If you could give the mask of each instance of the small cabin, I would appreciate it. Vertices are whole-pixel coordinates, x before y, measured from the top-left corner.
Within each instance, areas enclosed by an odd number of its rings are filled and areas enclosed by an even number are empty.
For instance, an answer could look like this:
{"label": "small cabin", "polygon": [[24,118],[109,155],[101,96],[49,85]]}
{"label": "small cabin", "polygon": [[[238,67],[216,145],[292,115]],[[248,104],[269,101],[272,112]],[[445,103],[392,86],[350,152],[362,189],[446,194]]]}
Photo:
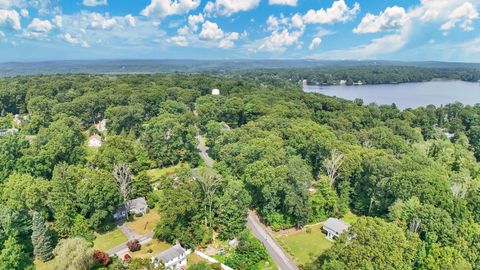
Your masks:
{"label": "small cabin", "polygon": [[211,95],[212,94],[214,96],[219,96],[220,94],[220,90],[218,89],[212,89]]}

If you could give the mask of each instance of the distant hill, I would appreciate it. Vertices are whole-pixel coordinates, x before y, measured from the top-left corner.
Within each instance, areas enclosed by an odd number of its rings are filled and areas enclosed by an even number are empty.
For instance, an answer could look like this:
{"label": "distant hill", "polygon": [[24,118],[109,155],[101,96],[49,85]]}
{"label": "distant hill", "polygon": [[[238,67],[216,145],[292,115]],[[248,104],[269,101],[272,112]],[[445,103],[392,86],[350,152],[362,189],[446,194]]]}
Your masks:
{"label": "distant hill", "polygon": [[389,61],[350,61],[352,60],[338,61],[308,60],[70,60],[63,61],[25,62],[14,62],[0,63],[0,76],[32,75],[43,74],[88,73],[90,74],[111,73],[119,74],[124,73],[165,73],[169,72],[192,73],[206,72],[209,73],[223,73],[236,70],[255,69],[298,68],[317,68],[340,67],[365,66],[373,65],[402,66],[410,66],[436,68],[480,68],[480,64],[466,63],[434,62],[411,62]]}

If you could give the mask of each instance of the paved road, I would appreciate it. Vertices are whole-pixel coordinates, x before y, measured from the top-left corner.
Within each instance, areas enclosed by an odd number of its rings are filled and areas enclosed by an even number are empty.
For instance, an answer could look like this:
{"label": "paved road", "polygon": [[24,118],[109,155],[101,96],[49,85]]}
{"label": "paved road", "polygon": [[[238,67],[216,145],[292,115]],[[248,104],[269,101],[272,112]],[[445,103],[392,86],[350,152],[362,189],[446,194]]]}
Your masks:
{"label": "paved road", "polygon": [[262,242],[270,256],[276,264],[280,270],[297,270],[299,269],[290,257],[284,253],[280,247],[268,233],[261,224],[257,217],[252,213],[250,212],[247,219],[247,226],[249,229],[255,236],[258,239]]}
{"label": "paved road", "polygon": [[208,167],[213,167],[214,161],[214,160],[210,158],[208,154],[208,150],[206,146],[205,146],[203,142],[203,138],[201,134],[198,134],[197,137],[197,143],[198,141],[197,149],[199,150],[201,158],[202,158]]}
{"label": "paved road", "polygon": [[[285,254],[278,244],[269,235],[262,226],[259,220],[253,213],[249,213],[247,220],[247,227],[255,236],[258,239],[264,244],[268,253],[280,270],[299,270],[295,263],[290,258],[287,254]],[[200,152],[200,154],[207,166],[212,167],[214,162],[209,156],[206,148],[202,142],[203,140],[201,134],[198,134],[197,139],[198,143],[197,147]]]}
{"label": "paved road", "polygon": [[[117,246],[107,251],[107,253],[111,256],[115,255],[119,256],[119,257],[124,255],[125,253],[129,252],[129,250],[125,242],[122,244]],[[139,241],[141,245],[143,245],[149,242],[153,239],[154,233],[152,232],[150,232],[136,239],[140,240]]]}

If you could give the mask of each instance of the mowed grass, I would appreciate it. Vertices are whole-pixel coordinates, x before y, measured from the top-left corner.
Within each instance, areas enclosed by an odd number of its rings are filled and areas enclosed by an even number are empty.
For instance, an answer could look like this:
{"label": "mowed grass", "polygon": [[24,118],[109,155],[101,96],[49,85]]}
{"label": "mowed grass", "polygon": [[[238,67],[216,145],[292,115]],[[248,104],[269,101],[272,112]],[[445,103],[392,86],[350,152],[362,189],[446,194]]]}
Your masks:
{"label": "mowed grass", "polygon": [[171,247],[172,246],[164,242],[160,241],[156,239],[153,239],[153,240],[143,245],[142,245],[140,250],[135,252],[129,252],[132,256],[134,258],[150,258],[157,255],[163,251]]}
{"label": "mowed grass", "polygon": [[38,270],[50,270],[54,269],[54,264],[55,264],[54,260],[56,259],[52,259],[52,260],[45,262],[39,261],[41,260],[36,260],[34,261],[35,269]]}
{"label": "mowed grass", "polygon": [[328,249],[334,244],[325,238],[325,234],[321,231],[322,225],[318,224],[319,225],[310,226],[311,232],[307,234],[306,230],[296,232],[286,236],[279,236],[277,239],[282,248],[290,254],[298,264],[303,265],[311,262]]}
{"label": "mowed grass", "polygon": [[134,220],[130,222],[126,225],[138,234],[143,235],[154,230],[155,227],[160,219],[160,215],[156,209],[151,209],[148,213],[141,217],[134,217]]}
{"label": "mowed grass", "polygon": [[152,178],[152,182],[158,182],[160,179],[161,178],[165,176],[170,176],[174,174],[176,169],[178,169],[181,165],[182,164],[178,164],[173,166],[163,168],[159,168],[153,169],[146,171],[147,175],[148,175]]}
{"label": "mowed grass", "polygon": [[94,249],[97,250],[106,251],[125,242],[128,240],[126,236],[117,228],[113,230],[102,234],[95,233],[96,238],[94,241]]}

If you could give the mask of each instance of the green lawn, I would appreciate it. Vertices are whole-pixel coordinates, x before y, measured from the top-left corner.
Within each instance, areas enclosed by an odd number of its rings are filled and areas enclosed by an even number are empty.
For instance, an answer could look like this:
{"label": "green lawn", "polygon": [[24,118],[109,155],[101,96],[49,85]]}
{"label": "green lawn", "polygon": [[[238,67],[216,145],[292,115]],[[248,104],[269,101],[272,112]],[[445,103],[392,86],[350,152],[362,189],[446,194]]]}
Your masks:
{"label": "green lawn", "polygon": [[35,269],[38,270],[50,270],[54,268],[55,260],[55,259],[45,262],[42,262],[38,260],[36,260],[34,261]]}
{"label": "green lawn", "polygon": [[94,242],[94,249],[104,251],[106,251],[125,242],[128,240],[124,234],[117,228],[116,229],[102,234],[95,233],[96,238]]}
{"label": "green lawn", "polygon": [[150,258],[154,256],[171,247],[172,246],[164,242],[154,239],[153,240],[146,244],[142,245],[140,250],[135,252],[130,252],[133,258]]}
{"label": "green lawn", "polygon": [[321,230],[321,225],[310,226],[312,232],[308,233],[305,231],[296,232],[290,235],[286,236],[279,236],[277,239],[280,244],[284,250],[288,252],[295,260],[298,264],[303,265],[307,263],[311,262],[315,259],[322,253],[333,245],[333,243],[326,239],[325,234]]}
{"label": "green lawn", "polygon": [[159,168],[153,169],[146,171],[148,175],[152,178],[152,182],[156,182],[160,180],[161,177],[165,176],[169,176],[173,174],[174,174],[175,170],[179,168],[181,165],[182,164],[178,164],[176,165],[164,168]]}
{"label": "green lawn", "polygon": [[160,219],[160,215],[157,211],[156,209],[151,209],[148,213],[141,217],[134,217],[134,220],[130,222],[126,225],[140,235],[143,235],[154,230],[155,226],[156,226]]}

